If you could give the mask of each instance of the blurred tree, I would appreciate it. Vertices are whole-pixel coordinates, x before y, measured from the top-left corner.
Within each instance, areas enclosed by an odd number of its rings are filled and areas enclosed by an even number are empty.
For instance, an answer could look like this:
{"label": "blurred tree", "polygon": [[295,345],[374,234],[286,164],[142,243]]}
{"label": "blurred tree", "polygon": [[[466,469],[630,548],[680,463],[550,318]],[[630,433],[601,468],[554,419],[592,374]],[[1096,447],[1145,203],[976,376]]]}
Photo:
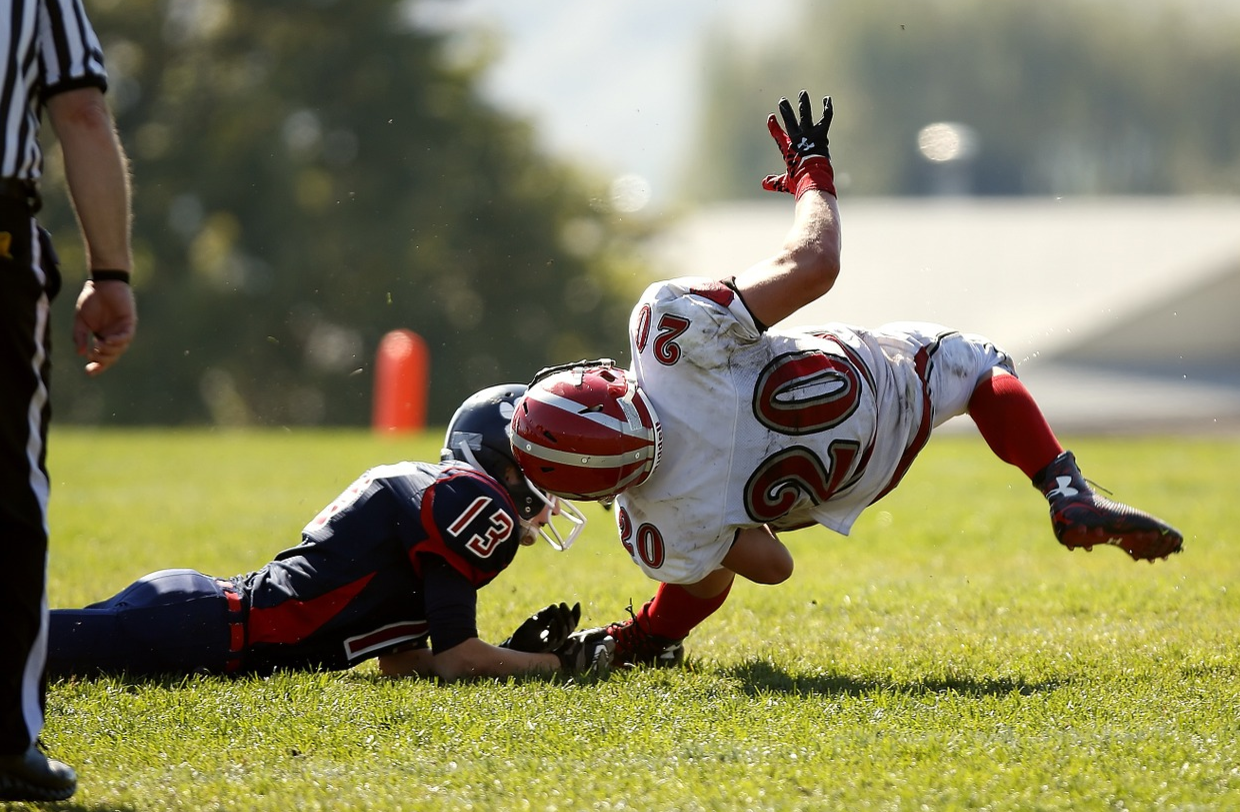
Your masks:
{"label": "blurred tree", "polygon": [[[637,278],[631,249],[647,226],[609,211],[590,178],[539,153],[528,125],[491,109],[473,89],[489,51],[412,22],[417,3],[380,0],[95,0],[91,13],[105,46],[112,83],[109,95],[134,166],[139,337],[121,364],[86,384],[66,340],[55,358],[58,418],[68,420],[149,423],[360,424],[370,420],[373,354],[383,333],[402,326],[422,334],[431,349],[429,419],[443,424],[463,397],[486,385],[527,378],[542,365],[589,355],[618,355]],[[67,291],[75,290],[82,278],[81,245],[60,239]],[[71,213],[61,194],[50,194],[45,216],[62,236]],[[72,304],[70,291],[57,304],[57,329],[64,334]],[[48,181],[55,184],[59,167],[49,166]]]}
{"label": "blurred tree", "polygon": [[[775,46],[756,49],[718,33],[707,51],[707,100],[696,164],[689,167],[700,199],[761,196],[756,179],[777,167],[763,122],[778,100],[803,88],[835,97],[837,114],[832,133],[837,172],[849,194],[898,195],[956,192],[997,195],[1234,193],[1240,184],[1240,106],[1234,103],[1240,86],[1240,16],[1223,1],[1208,14],[1197,4],[1049,0],[1039,3],[998,3],[981,0],[831,0],[803,4],[803,16]],[[930,161],[918,149],[924,139],[927,153],[953,145],[959,150],[937,154],[954,160]],[[922,129],[936,123],[957,125],[926,132]]]}

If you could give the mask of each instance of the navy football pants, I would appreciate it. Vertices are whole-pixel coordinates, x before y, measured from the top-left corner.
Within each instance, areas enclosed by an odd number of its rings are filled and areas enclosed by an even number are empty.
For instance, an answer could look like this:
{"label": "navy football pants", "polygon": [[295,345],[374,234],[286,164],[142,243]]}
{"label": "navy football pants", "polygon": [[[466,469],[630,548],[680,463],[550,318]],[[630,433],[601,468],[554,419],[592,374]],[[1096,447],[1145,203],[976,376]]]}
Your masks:
{"label": "navy football pants", "polygon": [[219,580],[190,569],[169,569],[146,575],[110,599],[79,609],[59,609],[50,611],[47,669],[48,676],[87,675],[103,672],[136,676],[195,673],[225,673],[232,648],[230,622],[235,619]]}

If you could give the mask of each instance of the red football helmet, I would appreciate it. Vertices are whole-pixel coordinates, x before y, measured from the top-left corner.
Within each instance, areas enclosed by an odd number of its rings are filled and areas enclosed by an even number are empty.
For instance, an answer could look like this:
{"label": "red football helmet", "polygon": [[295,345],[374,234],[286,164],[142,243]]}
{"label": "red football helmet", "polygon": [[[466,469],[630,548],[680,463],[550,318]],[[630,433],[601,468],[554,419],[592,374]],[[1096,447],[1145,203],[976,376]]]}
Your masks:
{"label": "red football helmet", "polygon": [[624,370],[616,367],[610,358],[551,367],[540,372],[517,402],[511,425],[511,441],[516,460],[529,479],[540,488],[564,498],[606,500],[646,480],[659,463],[662,443],[661,425],[649,400]]}

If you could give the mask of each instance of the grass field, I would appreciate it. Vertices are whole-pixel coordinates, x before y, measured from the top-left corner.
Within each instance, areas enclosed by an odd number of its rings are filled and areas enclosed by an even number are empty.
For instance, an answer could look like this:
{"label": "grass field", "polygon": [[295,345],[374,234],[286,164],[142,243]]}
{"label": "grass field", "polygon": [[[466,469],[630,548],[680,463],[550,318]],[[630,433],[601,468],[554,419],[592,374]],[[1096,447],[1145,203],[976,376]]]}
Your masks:
{"label": "grass field", "polygon": [[[1220,810],[1240,808],[1240,568],[1235,550],[1240,508],[1235,492],[1240,438],[1069,439],[1087,475],[1122,499],[1162,515],[1186,532],[1186,553],[1152,566],[1133,563],[1118,549],[1070,553],[1055,543],[1041,498],[1016,471],[996,461],[974,435],[935,438],[899,489],[864,515],[848,539],[817,528],[784,537],[798,561],[794,578],[777,588],[738,583],[726,605],[690,637],[687,669],[623,671],[593,685],[525,680],[449,685],[380,679],[370,664],[348,673],[226,680],[56,682],[50,688],[46,745],[80,771],[80,792],[62,808],[90,810],[797,810]],[[147,571],[178,565],[226,576],[256,568],[297,539],[301,526],[367,466],[406,458],[437,459],[439,435],[399,440],[357,432],[125,432],[58,429],[52,440],[53,544],[49,591],[52,606],[72,606],[107,597]],[[616,620],[654,588],[623,555],[607,513],[590,504],[588,532],[567,555],[543,545],[522,551],[512,568],[480,594],[480,627],[491,640],[501,639],[530,611],[553,600],[581,600],[588,624]]]}

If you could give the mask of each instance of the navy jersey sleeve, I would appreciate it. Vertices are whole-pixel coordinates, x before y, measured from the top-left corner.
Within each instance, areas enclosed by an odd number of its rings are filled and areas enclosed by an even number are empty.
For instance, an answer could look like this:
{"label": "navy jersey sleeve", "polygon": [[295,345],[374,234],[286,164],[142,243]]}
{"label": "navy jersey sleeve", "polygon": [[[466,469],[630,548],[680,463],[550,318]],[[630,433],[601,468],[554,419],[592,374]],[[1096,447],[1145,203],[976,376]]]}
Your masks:
{"label": "navy jersey sleeve", "polygon": [[464,467],[451,466],[445,469],[423,494],[420,509],[422,526],[426,536],[410,552],[411,558],[428,553],[442,558],[477,588],[488,583],[510,564],[519,546],[520,527],[515,506],[507,492],[492,479]]}
{"label": "navy jersey sleeve", "polygon": [[439,654],[467,640],[478,636],[476,621],[477,594],[475,589],[463,575],[442,558],[431,554],[419,555],[423,573],[426,616],[434,653]]}

